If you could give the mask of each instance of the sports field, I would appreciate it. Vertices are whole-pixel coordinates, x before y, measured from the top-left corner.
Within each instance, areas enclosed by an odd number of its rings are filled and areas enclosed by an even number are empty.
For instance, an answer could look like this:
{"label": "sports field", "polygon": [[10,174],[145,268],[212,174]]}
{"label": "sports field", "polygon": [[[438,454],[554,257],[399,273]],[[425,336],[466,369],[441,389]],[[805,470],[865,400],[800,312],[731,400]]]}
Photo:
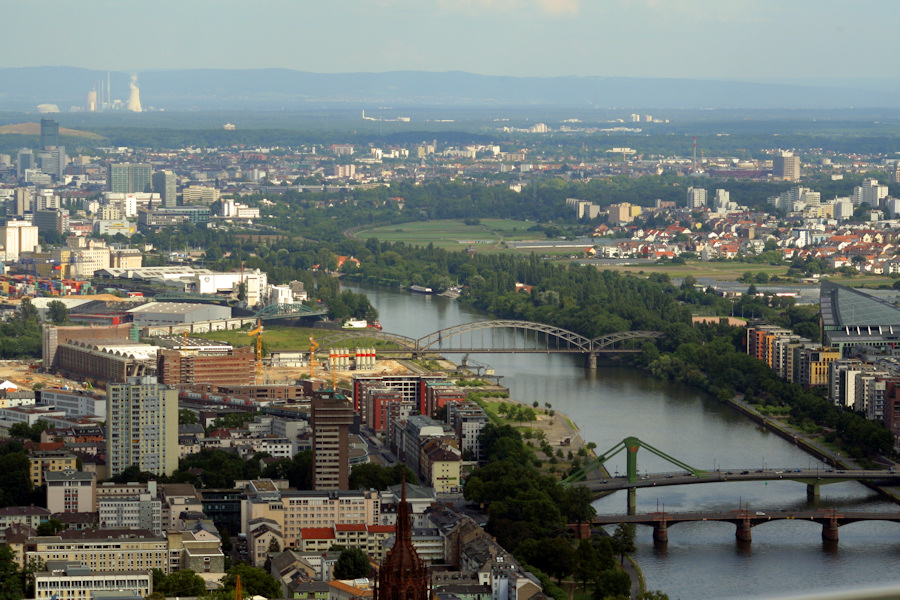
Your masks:
{"label": "sports field", "polygon": [[504,241],[519,241],[545,239],[543,232],[528,232],[529,228],[536,224],[532,222],[497,219],[480,219],[479,225],[468,225],[458,220],[449,220],[414,222],[365,229],[355,232],[355,237],[359,239],[374,237],[382,241],[401,242],[412,245],[427,245],[431,243],[443,249],[463,251],[471,246],[480,251],[502,251]]}

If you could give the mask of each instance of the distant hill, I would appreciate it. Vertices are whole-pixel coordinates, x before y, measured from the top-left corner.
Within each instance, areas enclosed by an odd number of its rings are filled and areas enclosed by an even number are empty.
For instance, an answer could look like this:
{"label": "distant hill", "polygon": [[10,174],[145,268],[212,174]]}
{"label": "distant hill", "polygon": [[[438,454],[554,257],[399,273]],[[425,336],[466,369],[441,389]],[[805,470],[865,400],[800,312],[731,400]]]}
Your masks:
{"label": "distant hill", "polygon": [[[40,124],[35,122],[30,123],[23,123],[0,126],[0,135],[12,134],[23,135],[40,135]],[[94,139],[102,139],[102,137],[94,133],[60,127],[59,132],[60,136],[73,137],[80,137]]]}
{"label": "distant hill", "polygon": [[[311,108],[456,106],[461,107],[561,107],[645,109],[770,109],[785,108],[812,109],[900,107],[900,80],[778,80],[774,81],[661,79],[585,77],[501,77],[459,72],[434,72],[400,71],[377,73],[320,74],[283,69],[228,70],[197,69],[138,72],[142,106],[168,110],[297,110]],[[62,110],[85,105],[87,92],[107,80],[107,72],[68,67],[0,68],[0,110],[14,111],[33,110],[40,103],[58,104]],[[115,72],[109,74],[112,99],[127,100],[131,73]]]}

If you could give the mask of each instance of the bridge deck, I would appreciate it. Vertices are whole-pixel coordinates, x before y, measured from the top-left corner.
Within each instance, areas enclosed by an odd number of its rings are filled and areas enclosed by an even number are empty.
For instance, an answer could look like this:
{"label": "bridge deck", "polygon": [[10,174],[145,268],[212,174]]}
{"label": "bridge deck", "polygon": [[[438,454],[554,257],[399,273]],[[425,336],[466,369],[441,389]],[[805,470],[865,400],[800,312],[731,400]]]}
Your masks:
{"label": "bridge deck", "polygon": [[614,491],[632,488],[713,483],[723,482],[789,480],[805,483],[810,485],[864,480],[878,482],[882,482],[886,485],[900,485],[900,472],[893,473],[881,470],[790,469],[770,469],[736,469],[725,471],[704,472],[697,476],[685,472],[648,474],[633,482],[629,482],[625,476],[600,480],[594,479],[582,481],[575,484],[586,487],[594,492]]}

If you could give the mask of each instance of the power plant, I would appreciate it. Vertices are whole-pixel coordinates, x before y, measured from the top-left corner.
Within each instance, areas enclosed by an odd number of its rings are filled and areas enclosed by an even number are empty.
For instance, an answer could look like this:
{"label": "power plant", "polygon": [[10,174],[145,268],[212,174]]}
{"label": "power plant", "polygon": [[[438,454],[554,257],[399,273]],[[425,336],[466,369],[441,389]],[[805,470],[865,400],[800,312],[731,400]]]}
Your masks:
{"label": "power plant", "polygon": [[142,112],[139,94],[139,88],[137,84],[137,74],[131,76],[130,87],[130,93],[127,105],[127,110],[131,112]]}
{"label": "power plant", "polygon": [[110,110],[122,110],[123,108],[131,112],[144,112],[140,100],[140,89],[137,83],[138,77],[136,74],[132,74],[129,86],[130,90],[127,103],[123,103],[120,99],[113,100],[111,96],[111,79],[110,74],[108,71],[106,81],[98,80],[92,89],[87,92],[85,110],[92,112]]}

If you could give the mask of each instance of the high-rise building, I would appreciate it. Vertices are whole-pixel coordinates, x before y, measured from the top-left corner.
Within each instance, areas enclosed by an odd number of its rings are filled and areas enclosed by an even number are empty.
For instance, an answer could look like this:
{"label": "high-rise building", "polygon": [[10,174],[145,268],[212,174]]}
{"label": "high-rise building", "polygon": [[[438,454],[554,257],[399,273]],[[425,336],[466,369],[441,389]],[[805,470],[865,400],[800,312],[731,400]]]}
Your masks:
{"label": "high-rise building", "polygon": [[799,181],[801,174],[801,163],[799,157],[795,156],[790,152],[780,152],[773,160],[773,173],[774,177],[789,181]]}
{"label": "high-rise building", "polygon": [[176,182],[176,175],[171,171],[158,171],[152,175],[153,192],[160,194],[162,201],[162,206],[167,207],[177,207]]}
{"label": "high-rise building", "polygon": [[25,148],[18,151],[17,158],[17,179],[24,179],[26,170],[34,169],[35,163],[33,150]]}
{"label": "high-rise building", "polygon": [[32,212],[32,188],[24,187],[20,187],[15,189],[15,206],[14,211],[8,211],[7,215],[24,216],[26,212]]}
{"label": "high-rise building", "polygon": [[346,397],[328,390],[315,393],[311,405],[311,425],[313,432],[313,485],[315,490],[345,490],[349,488],[349,428],[353,421],[354,413],[352,405]]}
{"label": "high-rise building", "polygon": [[178,444],[178,391],[158,384],[156,377],[128,377],[126,384],[109,384],[107,392],[107,471],[109,476],[115,475],[136,464],[140,470],[160,475],[171,475],[177,468],[179,455]]}
{"label": "high-rise building", "polygon": [[692,209],[705,207],[707,204],[707,191],[702,188],[689,187],[687,191],[687,207]]}
{"label": "high-rise building", "polygon": [[46,150],[59,145],[59,124],[53,119],[42,118],[40,123],[41,131],[41,147]]}
{"label": "high-rise building", "polygon": [[110,164],[107,176],[107,182],[110,192],[117,193],[142,193],[151,191],[151,167],[149,164],[133,163],[120,163],[118,164]]}
{"label": "high-rise building", "polygon": [[888,196],[889,190],[888,186],[882,185],[875,179],[865,179],[861,185],[854,188],[852,199],[854,205],[868,204],[872,208],[876,208],[881,206],[884,199]]}

